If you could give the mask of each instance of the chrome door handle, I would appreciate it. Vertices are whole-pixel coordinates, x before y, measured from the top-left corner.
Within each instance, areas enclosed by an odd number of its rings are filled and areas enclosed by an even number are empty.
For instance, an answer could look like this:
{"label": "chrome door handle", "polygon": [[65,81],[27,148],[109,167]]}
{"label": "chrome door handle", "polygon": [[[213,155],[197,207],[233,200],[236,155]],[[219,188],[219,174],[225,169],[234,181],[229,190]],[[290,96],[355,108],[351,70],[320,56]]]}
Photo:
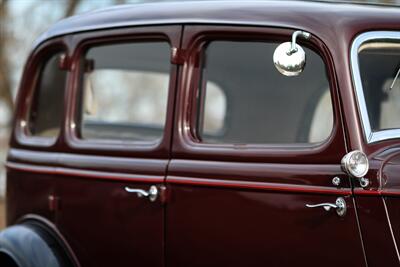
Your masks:
{"label": "chrome door handle", "polygon": [[330,203],[323,203],[319,204],[306,204],[307,207],[310,208],[322,207],[327,211],[328,211],[332,208],[338,208],[338,206],[334,204]]}
{"label": "chrome door handle", "polygon": [[335,204],[329,203],[311,204],[306,204],[306,207],[311,208],[323,207],[326,211],[328,211],[332,208],[334,208],[335,209],[337,214],[341,217],[345,216],[347,210],[347,206],[345,201],[344,198],[340,197],[336,199]]}
{"label": "chrome door handle", "polygon": [[156,201],[159,192],[156,186],[154,185],[152,185],[148,191],[147,191],[140,189],[131,188],[127,186],[125,187],[125,191],[129,193],[136,193],[138,197],[145,197],[149,199],[152,202]]}

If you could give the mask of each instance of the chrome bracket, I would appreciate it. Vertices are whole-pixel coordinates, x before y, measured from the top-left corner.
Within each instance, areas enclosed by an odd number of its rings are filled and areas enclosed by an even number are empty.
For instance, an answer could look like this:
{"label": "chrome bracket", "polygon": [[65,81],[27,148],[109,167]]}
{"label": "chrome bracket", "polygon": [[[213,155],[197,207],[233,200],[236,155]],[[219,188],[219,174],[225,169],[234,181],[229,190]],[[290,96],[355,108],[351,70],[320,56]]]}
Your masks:
{"label": "chrome bracket", "polygon": [[332,184],[336,186],[339,186],[341,182],[341,179],[340,178],[336,176],[336,178],[335,176],[332,180]]}
{"label": "chrome bracket", "polygon": [[295,31],[292,35],[292,40],[290,49],[287,53],[289,56],[298,51],[297,45],[296,42],[297,37],[300,36],[304,38],[305,39],[310,39],[311,35],[310,33],[303,31],[298,30],[300,31]]}
{"label": "chrome bracket", "polygon": [[366,189],[370,184],[370,182],[368,178],[363,177],[359,179],[360,186],[364,189]]}

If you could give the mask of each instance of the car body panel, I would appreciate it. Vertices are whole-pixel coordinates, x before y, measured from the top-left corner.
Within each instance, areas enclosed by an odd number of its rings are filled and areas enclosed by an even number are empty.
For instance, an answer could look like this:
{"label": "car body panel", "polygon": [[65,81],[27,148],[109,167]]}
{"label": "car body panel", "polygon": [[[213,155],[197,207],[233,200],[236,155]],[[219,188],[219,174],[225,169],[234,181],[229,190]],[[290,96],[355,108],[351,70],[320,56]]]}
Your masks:
{"label": "car body panel", "polygon": [[[315,265],[394,266],[399,264],[399,253],[397,248],[399,216],[398,212],[399,164],[398,140],[394,139],[368,144],[364,139],[350,67],[350,51],[352,42],[360,33],[381,30],[400,31],[400,12],[397,8],[345,4],[292,2],[286,1],[215,1],[163,3],[117,7],[72,17],[57,23],[38,39],[27,62],[18,94],[7,164],[7,225],[16,224],[29,213],[48,219],[63,234],[83,266],[130,266],[137,263],[146,266],[254,266],[262,263],[274,265]],[[199,51],[201,44],[210,39],[249,39],[289,41],[294,30],[309,31],[313,37],[308,43],[323,59],[327,68],[333,101],[335,122],[331,136],[321,144],[310,146],[277,146],[255,145],[218,146],[201,144],[193,137],[195,108],[193,94],[199,80]],[[152,145],[127,144],[104,142],[85,142],[79,139],[76,128],[79,123],[76,112],[79,97],[80,57],[88,44],[116,42],[124,40],[165,40],[171,44],[171,66],[167,116],[163,141]],[[66,49],[66,59],[63,64],[69,73],[60,135],[55,140],[27,137],[23,128],[30,104],[33,86],[37,81],[37,70],[43,57],[60,47]],[[360,150],[366,153],[370,161],[370,169],[366,177],[370,180],[369,188],[362,188],[358,180],[350,177],[341,169],[340,160],[348,151]],[[125,191],[124,186],[147,189],[150,185],[167,186],[159,200],[152,202]],[[333,211],[306,208],[305,204],[334,203],[337,197],[343,197],[347,204],[347,214],[341,218]],[[332,179],[337,176],[342,180],[340,186],[332,185]]]}
{"label": "car body panel", "polygon": [[[315,265],[323,261],[325,265],[334,266],[344,264],[362,266],[366,264],[353,201],[350,180],[340,167],[340,159],[346,153],[339,107],[335,75],[330,60],[330,56],[322,42],[316,38],[311,41],[315,48],[327,63],[335,118],[332,133],[326,141],[316,145],[272,145],[254,144],[250,145],[210,144],[201,143],[193,134],[196,120],[198,87],[201,78],[199,59],[203,44],[214,40],[263,41],[289,39],[291,34],[284,29],[204,25],[187,25],[184,29],[182,47],[189,54],[181,70],[182,84],[179,88],[173,147],[173,158],[169,164],[167,180],[171,198],[167,206],[166,233],[167,258],[166,263],[171,266],[224,266],[228,265],[243,266],[257,266],[261,261],[276,266],[294,265],[299,262]],[[333,203],[340,195],[347,202],[348,212],[342,219],[335,212],[327,213],[323,208],[315,209],[306,208],[306,204]],[[339,177],[342,182],[339,187],[332,184],[333,177]],[[318,255],[309,256],[312,251],[318,251]],[[339,247],[343,257],[337,257]],[[282,257],[270,257],[279,253]]]}
{"label": "car body panel", "polygon": [[[131,266],[131,259],[149,266],[164,266],[164,204],[160,197],[154,203],[133,193],[126,192],[125,187],[147,190],[154,184],[161,189],[165,179],[169,158],[176,83],[177,65],[171,65],[170,73],[166,122],[163,138],[155,144],[143,144],[133,143],[125,144],[102,141],[84,142],[78,138],[74,129],[69,127],[78,118],[75,109],[79,90],[76,82],[67,83],[65,99],[65,116],[62,122],[68,122],[68,126],[62,128],[60,136],[53,142],[45,142],[46,138],[28,136],[22,128],[17,127],[12,143],[17,144],[8,153],[8,201],[15,204],[8,205],[9,225],[14,223],[27,214],[40,215],[55,224],[69,242],[72,249],[83,266]],[[124,41],[165,40],[173,47],[179,47],[181,26],[163,26],[151,28],[125,29],[107,32],[83,33],[72,38],[66,37],[44,43],[31,57],[28,62],[23,87],[19,94],[20,99],[28,98],[34,87],[26,85],[35,81],[35,69],[40,57],[51,52],[52,47],[60,44],[67,48],[67,68],[71,71],[67,79],[74,80],[79,76],[80,66],[71,62],[78,61],[86,46],[105,43],[114,40]],[[15,117],[25,119],[27,108],[20,102],[21,106]],[[27,199],[18,197],[21,192]],[[34,197],[36,201],[29,201],[29,197]],[[14,203],[15,197],[20,200]]]}

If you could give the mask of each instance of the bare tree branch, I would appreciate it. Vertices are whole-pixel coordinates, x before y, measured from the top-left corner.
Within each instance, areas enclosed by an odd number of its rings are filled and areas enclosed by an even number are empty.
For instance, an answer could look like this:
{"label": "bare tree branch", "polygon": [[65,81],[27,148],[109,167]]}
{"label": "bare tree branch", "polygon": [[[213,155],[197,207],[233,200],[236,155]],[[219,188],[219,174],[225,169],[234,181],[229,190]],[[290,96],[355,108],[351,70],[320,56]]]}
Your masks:
{"label": "bare tree branch", "polygon": [[115,4],[119,5],[126,4],[126,0],[115,0]]}
{"label": "bare tree branch", "polygon": [[64,15],[64,17],[68,17],[74,15],[77,7],[79,5],[80,1],[81,0],[68,0],[68,1]]}
{"label": "bare tree branch", "polygon": [[6,50],[7,34],[4,26],[7,19],[7,0],[2,0],[0,3],[0,100],[5,102],[11,112],[13,109],[13,103],[11,83],[10,77],[11,77],[9,62],[7,59]]}

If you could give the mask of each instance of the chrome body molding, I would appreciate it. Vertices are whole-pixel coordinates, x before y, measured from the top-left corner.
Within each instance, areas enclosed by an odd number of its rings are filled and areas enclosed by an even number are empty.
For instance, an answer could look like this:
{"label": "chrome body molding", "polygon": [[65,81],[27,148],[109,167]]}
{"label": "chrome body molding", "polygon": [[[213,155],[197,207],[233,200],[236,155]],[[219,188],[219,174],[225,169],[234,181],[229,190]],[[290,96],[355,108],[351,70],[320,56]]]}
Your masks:
{"label": "chrome body molding", "polygon": [[372,143],[384,140],[392,139],[396,138],[400,138],[400,129],[390,129],[382,130],[374,132],[372,131],[369,118],[365,100],[364,95],[359,68],[358,53],[360,46],[364,43],[373,40],[400,40],[400,32],[396,31],[369,31],[371,32],[366,32],[359,35],[355,38],[352,44],[350,54],[351,65],[351,69],[353,84],[355,90],[359,112],[364,133],[365,138],[368,143]]}

